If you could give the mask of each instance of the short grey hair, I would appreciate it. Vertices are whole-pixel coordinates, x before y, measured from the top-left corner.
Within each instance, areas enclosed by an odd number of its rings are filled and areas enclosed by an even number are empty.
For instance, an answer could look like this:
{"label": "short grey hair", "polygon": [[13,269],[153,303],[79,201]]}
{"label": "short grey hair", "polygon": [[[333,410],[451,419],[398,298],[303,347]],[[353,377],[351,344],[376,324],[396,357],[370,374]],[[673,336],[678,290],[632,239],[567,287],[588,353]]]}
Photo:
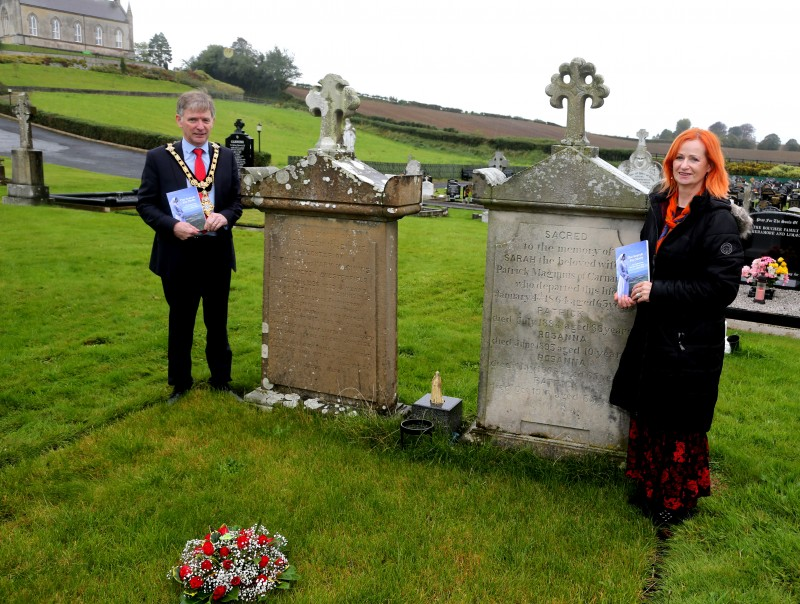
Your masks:
{"label": "short grey hair", "polygon": [[215,107],[214,102],[210,95],[203,90],[198,89],[185,92],[179,98],[177,104],[177,115],[182,116],[185,110],[202,111],[210,111],[212,118],[215,118]]}

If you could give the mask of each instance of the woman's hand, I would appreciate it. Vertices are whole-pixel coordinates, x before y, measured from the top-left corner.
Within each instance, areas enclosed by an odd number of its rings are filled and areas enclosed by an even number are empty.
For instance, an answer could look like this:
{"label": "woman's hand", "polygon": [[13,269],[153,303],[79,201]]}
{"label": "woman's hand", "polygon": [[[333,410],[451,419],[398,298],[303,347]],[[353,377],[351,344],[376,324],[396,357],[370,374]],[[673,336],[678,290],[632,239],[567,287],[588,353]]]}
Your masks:
{"label": "woman's hand", "polygon": [[635,303],[650,302],[650,293],[652,289],[652,282],[648,281],[636,283],[631,292],[631,297]]}
{"label": "woman's hand", "polygon": [[614,293],[614,299],[620,309],[625,309],[631,308],[641,302],[650,302],[650,292],[652,288],[652,282],[646,281],[637,283],[633,288],[630,296],[626,295],[619,296],[618,294]]}

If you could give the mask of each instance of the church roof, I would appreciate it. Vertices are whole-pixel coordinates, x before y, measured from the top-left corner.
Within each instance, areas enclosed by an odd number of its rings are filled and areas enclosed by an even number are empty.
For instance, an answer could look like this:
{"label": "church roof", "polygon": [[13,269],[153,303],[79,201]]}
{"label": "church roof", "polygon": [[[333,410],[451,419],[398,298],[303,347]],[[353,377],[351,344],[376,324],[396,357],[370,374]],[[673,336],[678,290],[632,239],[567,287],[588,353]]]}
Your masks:
{"label": "church roof", "polygon": [[112,0],[21,0],[19,4],[41,8],[45,8],[63,12],[74,13],[109,20],[116,21],[127,22],[127,14],[120,4]]}

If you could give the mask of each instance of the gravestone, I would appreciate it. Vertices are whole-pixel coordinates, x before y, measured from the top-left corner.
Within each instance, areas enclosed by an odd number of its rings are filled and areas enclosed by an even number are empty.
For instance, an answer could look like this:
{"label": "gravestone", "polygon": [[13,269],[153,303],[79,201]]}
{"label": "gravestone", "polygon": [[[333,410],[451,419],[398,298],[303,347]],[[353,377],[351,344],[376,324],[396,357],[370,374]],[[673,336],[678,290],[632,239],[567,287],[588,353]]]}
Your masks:
{"label": "gravestone", "polygon": [[239,171],[244,167],[250,167],[255,166],[254,143],[253,138],[246,134],[243,129],[245,124],[241,119],[237,119],[234,124],[236,130],[225,139],[225,146],[233,152]]}
{"label": "gravestone", "polygon": [[496,151],[494,155],[490,160],[487,166],[491,168],[496,168],[504,172],[509,166],[509,161],[501,151]]}
{"label": "gravestone", "polygon": [[649,133],[643,129],[641,129],[637,132],[638,140],[637,146],[629,159],[622,162],[619,167],[620,171],[626,174],[650,190],[662,179],[662,169],[661,165],[653,161],[652,156],[647,150],[645,141]]}
{"label": "gravestone", "polygon": [[769,256],[775,259],[782,257],[787,263],[790,273],[800,273],[800,215],[791,212],[769,211],[763,211],[752,214],[753,222],[753,233],[748,239],[744,240],[745,263],[750,264],[753,259],[763,256]]}
{"label": "gravestone", "polygon": [[243,205],[264,211],[264,274],[262,338],[262,381],[260,387],[246,396],[246,400],[267,405],[271,390],[292,393],[329,402],[393,411],[397,401],[397,221],[404,216],[420,212],[422,175],[386,176],[358,160],[342,143],[342,119],[358,105],[358,96],[340,76],[328,74],[306,100],[310,110],[323,118],[317,146],[303,159],[282,169],[246,168],[242,180]]}
{"label": "gravestone", "polygon": [[613,299],[616,285],[614,248],[637,241],[645,213],[648,189],[597,156],[599,148],[589,146],[584,127],[583,109],[586,99],[592,99],[592,107],[600,107],[609,92],[592,64],[578,58],[562,65],[546,90],[553,106],[560,107],[563,99],[569,100],[566,137],[549,158],[492,187],[478,171],[474,190],[490,214],[487,245],[484,307],[477,420],[469,434],[506,443],[533,447],[548,455],[585,451],[621,453],[626,443],[628,423],[626,413],[608,403],[611,384],[635,314],[618,309]]}
{"label": "gravestone", "polygon": [[7,187],[7,195],[3,199],[3,203],[11,205],[37,205],[49,203],[49,189],[44,183],[43,160],[42,152],[34,149],[32,137],[31,119],[36,113],[36,109],[30,105],[26,92],[16,94],[16,102],[12,109],[18,120],[20,132],[20,147],[12,150],[12,178]]}

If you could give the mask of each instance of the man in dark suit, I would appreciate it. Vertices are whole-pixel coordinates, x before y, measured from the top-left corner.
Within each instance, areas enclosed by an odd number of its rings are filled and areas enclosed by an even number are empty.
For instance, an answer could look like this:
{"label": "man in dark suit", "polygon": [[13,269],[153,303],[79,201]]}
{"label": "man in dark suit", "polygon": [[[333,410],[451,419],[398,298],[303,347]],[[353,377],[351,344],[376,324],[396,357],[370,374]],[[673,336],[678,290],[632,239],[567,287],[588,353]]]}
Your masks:
{"label": "man in dark suit", "polygon": [[[239,172],[233,153],[228,149],[208,140],[214,122],[215,108],[212,98],[203,91],[190,91],[181,95],[177,104],[176,122],[183,134],[182,140],[151,150],[147,154],[138,195],[137,212],[155,232],[149,269],[161,277],[164,294],[169,307],[168,382],[173,388],[169,401],[174,402],[190,390],[193,384],[191,353],[195,321],[201,299],[203,303],[203,317],[207,332],[205,353],[210,372],[209,385],[215,389],[230,392],[232,356],[227,334],[228,302],[232,269],[236,269],[232,228],[242,213]],[[206,217],[203,231],[173,216],[167,195],[187,188],[196,189]]]}

